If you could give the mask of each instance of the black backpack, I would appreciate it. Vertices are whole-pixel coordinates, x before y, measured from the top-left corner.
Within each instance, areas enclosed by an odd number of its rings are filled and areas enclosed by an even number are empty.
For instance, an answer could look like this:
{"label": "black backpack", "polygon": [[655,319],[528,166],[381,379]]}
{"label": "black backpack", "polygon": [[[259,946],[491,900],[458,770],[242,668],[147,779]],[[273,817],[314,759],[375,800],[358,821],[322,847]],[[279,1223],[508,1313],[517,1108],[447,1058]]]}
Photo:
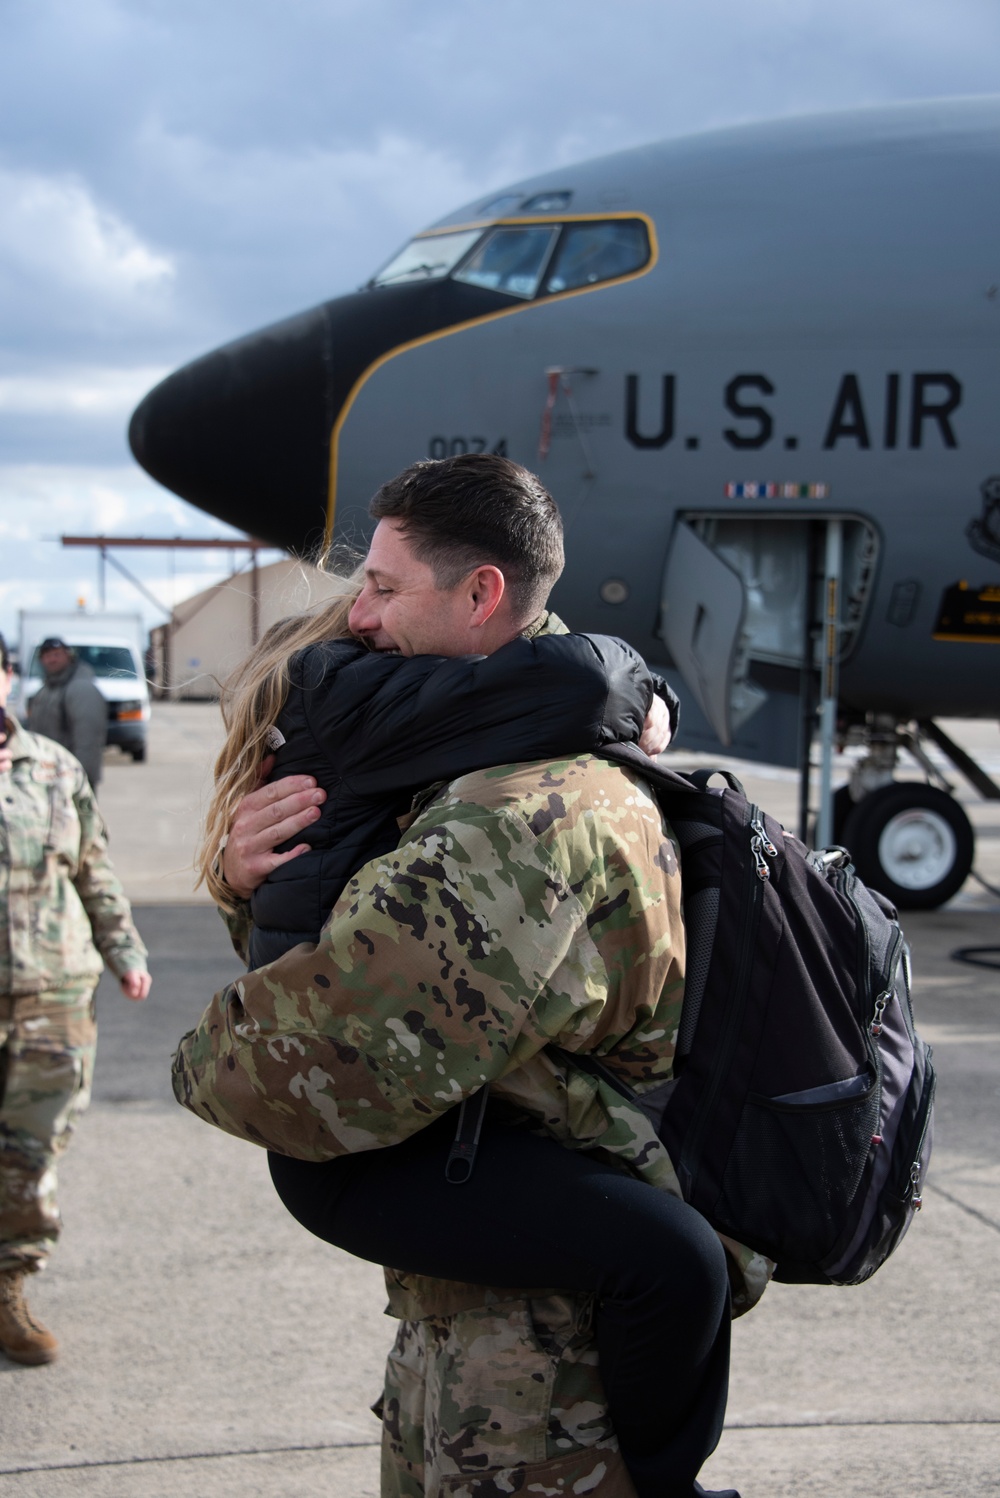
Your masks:
{"label": "black backpack", "polygon": [[[921,1202],[921,1185],[929,1158],[935,1076],[929,1049],[915,1031],[911,1004],[909,954],[892,905],[859,881],[843,848],[813,853],[747,800],[736,777],[709,769],[686,775],[664,769],[625,745],[604,754],[638,772],[651,787],[679,842],[687,943],[686,985],[672,1080],[639,1098],[596,1058],[561,1051],[561,1057],[607,1080],[651,1116],[676,1168],[683,1195],[716,1229],[776,1260],[778,1281],[854,1285],[870,1278],[901,1240]],[[723,775],[727,789],[708,788],[713,774]]]}

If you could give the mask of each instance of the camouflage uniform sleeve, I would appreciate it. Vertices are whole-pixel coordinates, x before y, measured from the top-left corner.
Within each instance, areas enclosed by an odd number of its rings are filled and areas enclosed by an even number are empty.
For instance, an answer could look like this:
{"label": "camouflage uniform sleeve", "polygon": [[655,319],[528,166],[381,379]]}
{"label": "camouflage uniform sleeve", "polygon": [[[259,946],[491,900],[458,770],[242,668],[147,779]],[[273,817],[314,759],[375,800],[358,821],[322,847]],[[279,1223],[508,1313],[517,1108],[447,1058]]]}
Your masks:
{"label": "camouflage uniform sleeve", "polygon": [[227,929],[234,951],[246,967],[248,963],[249,944],[253,926],[250,901],[240,900],[233,910],[220,906],[216,907]]}
{"label": "camouflage uniform sleeve", "polygon": [[412,841],[365,866],[346,888],[316,946],[303,944],[217,994],[197,1028],[182,1039],[174,1064],[174,1092],[182,1105],[228,1132],[298,1158],[318,1160],[399,1143],[481,1086],[519,1067],[548,1043],[592,1032],[602,1001],[598,956],[592,943],[574,940],[585,913],[561,873],[519,815],[465,804],[436,826],[427,818]]}
{"label": "camouflage uniform sleeve", "polygon": [[146,970],[147,951],[134,924],[128,900],[109,860],[106,827],[90,786],[81,771],[79,787],[73,795],[81,830],[79,862],[73,882],[91,924],[94,942],[105,961],[117,978],[132,970]]}

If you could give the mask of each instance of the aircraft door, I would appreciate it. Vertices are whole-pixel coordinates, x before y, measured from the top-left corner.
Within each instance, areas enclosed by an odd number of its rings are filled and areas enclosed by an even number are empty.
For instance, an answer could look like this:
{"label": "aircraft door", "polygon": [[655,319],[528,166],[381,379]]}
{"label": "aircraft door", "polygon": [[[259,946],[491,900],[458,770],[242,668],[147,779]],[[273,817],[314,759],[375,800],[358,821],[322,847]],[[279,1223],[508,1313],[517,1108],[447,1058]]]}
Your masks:
{"label": "aircraft door", "polygon": [[746,680],[742,648],[747,603],[745,586],[740,574],[697,534],[684,519],[678,522],[667,560],[661,604],[661,633],[680,673],[722,745],[731,745],[735,728],[753,712],[766,695]]}
{"label": "aircraft door", "polygon": [[[690,511],[678,517],[667,557],[662,589],[659,632],[684,683],[720,744],[740,754],[787,764],[799,763],[802,725],[803,668],[812,675],[822,662],[815,652],[825,600],[822,544],[827,520],[837,519],[843,541],[843,576],[839,596],[839,659],[847,657],[857,641],[869,598],[878,542],[871,524],[857,516],[742,514]],[[711,747],[692,737],[692,747]],[[770,704],[768,714],[758,714],[765,701]]]}

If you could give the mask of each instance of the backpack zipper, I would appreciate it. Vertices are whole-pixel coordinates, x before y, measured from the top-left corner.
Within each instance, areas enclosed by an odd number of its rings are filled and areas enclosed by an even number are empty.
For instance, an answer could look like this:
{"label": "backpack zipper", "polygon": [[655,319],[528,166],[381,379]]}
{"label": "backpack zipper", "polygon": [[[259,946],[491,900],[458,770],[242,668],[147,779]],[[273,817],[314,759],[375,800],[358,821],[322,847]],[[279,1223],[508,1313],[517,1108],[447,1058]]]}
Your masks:
{"label": "backpack zipper", "polygon": [[905,996],[905,1006],[901,1004],[910,1041],[915,1046],[917,1042],[916,1024],[912,1001],[912,969],[910,961],[910,950],[903,938],[903,944],[900,964],[902,969],[902,989]]}
{"label": "backpack zipper", "polygon": [[[765,828],[759,807],[750,807],[751,813],[750,826],[754,835],[751,840],[751,845],[756,857],[761,857],[765,854],[772,858],[776,858],[778,854],[777,848],[770,839]],[[765,864],[766,872],[762,873],[758,866],[758,873],[761,878],[770,878],[770,871]]]}
{"label": "backpack zipper", "polygon": [[871,1005],[871,946],[867,923],[850,887],[852,881],[847,869],[833,870],[833,883],[850,905],[861,934],[863,947],[861,982],[862,996],[861,1015],[872,1014],[868,1024],[869,1034],[877,1040],[881,1035],[883,1014],[897,987],[898,970],[904,941],[902,930],[897,924],[887,955],[884,969],[886,986],[878,993]]}
{"label": "backpack zipper", "polygon": [[[910,1202],[915,1212],[922,1208],[921,1159],[931,1119],[934,1096],[936,1091],[936,1077],[931,1077],[924,1088],[917,1117],[919,1128],[914,1153],[914,1158],[907,1171],[902,1191],[897,1198],[904,1203]],[[925,1058],[929,1061],[931,1051],[927,1046]]]}
{"label": "backpack zipper", "polygon": [[910,1166],[910,1182],[909,1197],[914,1210],[918,1212],[922,1207],[922,1196],[920,1186],[921,1167],[919,1159]]}
{"label": "backpack zipper", "polygon": [[735,998],[729,1009],[722,1043],[714,1069],[712,1082],[693,1121],[688,1141],[682,1153],[679,1173],[686,1176],[689,1188],[699,1165],[702,1139],[731,1060],[742,1025],[749,976],[763,896],[762,885],[769,880],[771,872],[763,853],[766,847],[777,850],[764,833],[759,807],[750,804],[748,822],[744,827],[750,834],[750,846],[754,859],[757,878],[743,880],[738,945],[738,968],[734,988]]}

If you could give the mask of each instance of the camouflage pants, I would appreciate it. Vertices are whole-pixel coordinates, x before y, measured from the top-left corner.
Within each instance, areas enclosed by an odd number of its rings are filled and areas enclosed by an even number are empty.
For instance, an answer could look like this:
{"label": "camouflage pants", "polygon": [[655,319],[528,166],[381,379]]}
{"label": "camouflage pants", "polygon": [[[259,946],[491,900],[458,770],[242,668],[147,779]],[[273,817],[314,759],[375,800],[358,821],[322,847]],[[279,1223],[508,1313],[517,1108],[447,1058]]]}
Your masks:
{"label": "camouflage pants", "polygon": [[518,1494],[540,1498],[635,1498],[634,1489],[621,1460],[609,1418],[590,1329],[592,1298],[552,1295],[525,1300],[512,1300],[451,1315],[402,1321],[388,1364],[383,1409],[381,1498],[502,1498]]}
{"label": "camouflage pants", "polygon": [[93,979],[64,990],[21,997],[0,996],[0,1270],[16,1267],[33,1270],[42,1268],[61,1227],[56,1198],[56,1162],[68,1145],[75,1120],[89,1103],[97,1036],[93,1002]]}

